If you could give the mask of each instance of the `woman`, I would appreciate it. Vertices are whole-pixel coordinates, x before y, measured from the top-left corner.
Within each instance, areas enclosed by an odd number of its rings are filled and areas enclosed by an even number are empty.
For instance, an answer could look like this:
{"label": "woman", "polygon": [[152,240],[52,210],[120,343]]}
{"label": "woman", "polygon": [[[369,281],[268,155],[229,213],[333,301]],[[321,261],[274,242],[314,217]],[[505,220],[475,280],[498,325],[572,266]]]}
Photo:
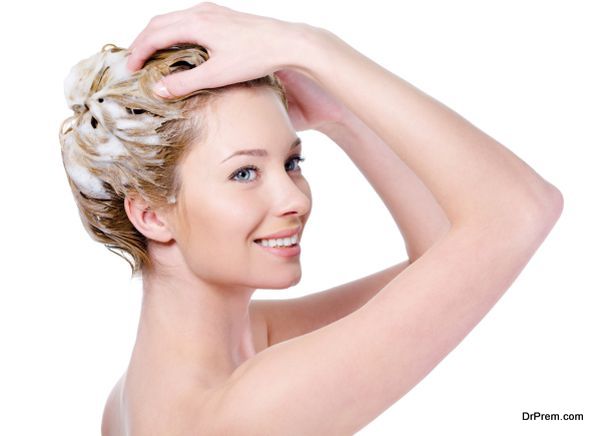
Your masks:
{"label": "woman", "polygon": [[[78,77],[95,76],[82,87],[88,93],[69,100],[80,117],[61,135],[66,169],[84,220],[93,235],[113,240],[113,247],[131,250],[143,275],[144,298],[137,337],[129,367],[110,395],[104,413],[102,431],[104,435],[189,434],[227,434],[346,435],[359,431],[410,390],[465,337],[509,287],[543,241],[562,212],[562,194],[506,148],[427,95],[376,64],[324,29],[237,12],[209,2],[155,18],[131,45],[127,65],[132,78],[123,69],[123,50],[96,59],[96,68],[80,68]],[[302,159],[294,130],[317,129],[327,134],[347,152],[382,197],[407,240],[409,261],[327,292],[291,301],[250,301],[255,288],[285,288],[297,283],[301,276],[298,245],[311,210],[310,188],[295,164]],[[415,201],[438,200],[427,204],[436,239],[427,241],[417,237],[397,195],[405,181],[415,187]],[[101,152],[83,154],[98,129],[103,131]],[[271,73],[276,71],[285,88],[284,98],[279,94]],[[419,177],[428,190],[409,177],[408,167]],[[117,238],[110,231],[119,224],[122,231]],[[116,71],[103,82],[101,71]],[[82,80],[66,81],[67,91]],[[148,94],[153,83],[161,97]],[[407,174],[402,181],[385,174]]]}

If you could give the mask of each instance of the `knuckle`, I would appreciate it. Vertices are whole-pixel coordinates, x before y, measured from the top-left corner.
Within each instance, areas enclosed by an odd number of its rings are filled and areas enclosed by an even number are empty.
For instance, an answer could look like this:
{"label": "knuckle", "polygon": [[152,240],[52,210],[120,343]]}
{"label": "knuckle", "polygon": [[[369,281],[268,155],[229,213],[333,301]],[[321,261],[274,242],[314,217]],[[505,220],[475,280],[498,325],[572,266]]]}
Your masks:
{"label": "knuckle", "polygon": [[135,54],[138,58],[146,56],[154,51],[155,43],[155,38],[156,38],[154,34],[150,33],[143,36],[137,41],[136,46]]}
{"label": "knuckle", "polygon": [[165,16],[165,14],[160,14],[155,16],[150,19],[148,27],[160,25],[160,24],[163,20]]}
{"label": "knuckle", "polygon": [[200,10],[211,10],[218,7],[218,5],[212,2],[201,2],[195,7]]}

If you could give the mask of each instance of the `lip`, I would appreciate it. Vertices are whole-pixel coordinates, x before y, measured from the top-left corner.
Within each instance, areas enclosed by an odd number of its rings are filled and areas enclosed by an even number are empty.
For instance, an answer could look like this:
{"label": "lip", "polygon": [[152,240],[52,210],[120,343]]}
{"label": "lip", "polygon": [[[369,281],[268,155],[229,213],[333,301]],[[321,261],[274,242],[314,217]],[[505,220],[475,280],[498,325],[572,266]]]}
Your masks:
{"label": "lip", "polygon": [[299,233],[302,227],[300,224],[299,226],[295,227],[295,228],[283,230],[269,235],[258,238],[254,240],[255,242],[258,240],[265,239],[269,239],[282,238],[289,237],[298,233]]}
{"label": "lip", "polygon": [[286,258],[292,258],[300,255],[301,249],[299,244],[289,247],[265,247],[257,243],[260,248],[265,250],[275,255]]}

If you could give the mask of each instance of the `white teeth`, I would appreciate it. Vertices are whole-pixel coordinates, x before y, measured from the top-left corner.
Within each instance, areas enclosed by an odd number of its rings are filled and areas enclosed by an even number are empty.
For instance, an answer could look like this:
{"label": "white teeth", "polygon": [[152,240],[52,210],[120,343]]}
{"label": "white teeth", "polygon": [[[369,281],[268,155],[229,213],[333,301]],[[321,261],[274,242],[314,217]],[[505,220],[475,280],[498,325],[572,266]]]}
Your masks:
{"label": "white teeth", "polygon": [[287,238],[266,239],[258,240],[259,244],[266,247],[287,246],[295,245],[298,241],[298,234],[297,234]]}

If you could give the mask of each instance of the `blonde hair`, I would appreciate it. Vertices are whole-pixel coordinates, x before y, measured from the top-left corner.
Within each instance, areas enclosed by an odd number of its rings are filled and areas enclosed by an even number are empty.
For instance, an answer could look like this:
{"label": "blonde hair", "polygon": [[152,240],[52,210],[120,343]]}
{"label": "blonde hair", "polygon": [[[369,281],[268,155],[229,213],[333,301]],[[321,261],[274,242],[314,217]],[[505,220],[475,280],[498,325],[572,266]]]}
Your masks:
{"label": "blonde hair", "polygon": [[130,195],[138,195],[155,209],[174,207],[181,185],[178,168],[191,146],[204,138],[206,132],[199,120],[198,112],[218,95],[231,88],[267,86],[276,91],[287,110],[288,106],[284,87],[274,74],[217,88],[199,90],[167,101],[153,95],[152,86],[163,77],[177,71],[194,68],[210,58],[205,48],[194,44],[179,44],[155,52],[138,72],[132,73],[126,68],[128,51],[108,43],[96,54],[77,63],[71,70],[64,83],[65,98],[69,107],[75,112],[61,124],[59,135],[63,163],[82,223],[90,236],[127,261],[132,269],[132,278],[144,268],[153,269],[152,261],[148,253],[148,239],[136,229],[126,214],[123,200]]}

